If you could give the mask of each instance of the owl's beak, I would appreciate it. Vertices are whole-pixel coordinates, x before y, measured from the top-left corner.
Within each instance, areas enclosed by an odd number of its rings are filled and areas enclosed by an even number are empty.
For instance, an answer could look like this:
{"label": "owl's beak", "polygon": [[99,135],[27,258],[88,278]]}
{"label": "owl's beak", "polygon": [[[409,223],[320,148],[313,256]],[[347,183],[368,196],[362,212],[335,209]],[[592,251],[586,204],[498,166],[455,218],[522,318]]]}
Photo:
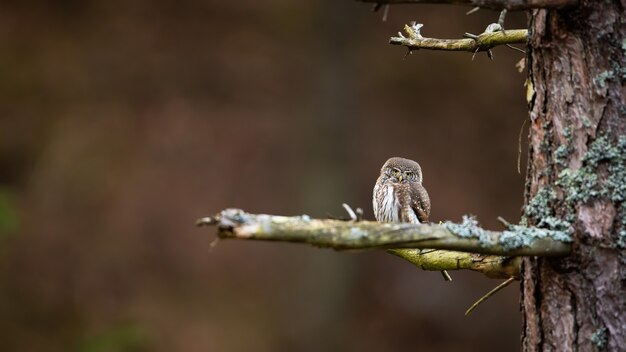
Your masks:
{"label": "owl's beak", "polygon": [[403,175],[399,175],[398,178],[401,183],[403,180]]}

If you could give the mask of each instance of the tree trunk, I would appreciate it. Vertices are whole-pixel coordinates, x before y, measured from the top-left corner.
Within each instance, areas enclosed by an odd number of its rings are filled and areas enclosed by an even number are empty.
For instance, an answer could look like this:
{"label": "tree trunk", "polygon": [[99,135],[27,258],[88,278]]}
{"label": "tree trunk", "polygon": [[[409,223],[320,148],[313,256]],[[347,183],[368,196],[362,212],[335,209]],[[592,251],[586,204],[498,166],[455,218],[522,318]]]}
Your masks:
{"label": "tree trunk", "polygon": [[522,302],[523,321],[522,345],[524,351],[591,351],[595,350],[626,351],[626,203],[626,109],[623,84],[626,76],[626,49],[625,2],[615,0],[583,1],[578,8],[557,10],[533,10],[530,21],[529,64],[529,90],[530,118],[529,155],[524,216],[529,225],[571,231],[574,241],[573,254],[566,259],[525,258],[522,269]]}

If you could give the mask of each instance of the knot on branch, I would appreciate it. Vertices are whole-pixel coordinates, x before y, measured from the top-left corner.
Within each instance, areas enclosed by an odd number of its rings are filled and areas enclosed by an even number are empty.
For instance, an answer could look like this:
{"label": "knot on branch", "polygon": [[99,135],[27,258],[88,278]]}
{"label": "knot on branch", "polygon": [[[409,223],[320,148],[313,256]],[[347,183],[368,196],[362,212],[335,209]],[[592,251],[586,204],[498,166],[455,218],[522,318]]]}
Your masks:
{"label": "knot on branch", "polygon": [[[424,38],[421,34],[421,29],[424,25],[423,24],[412,21],[410,25],[405,25],[404,30],[410,39],[424,39]],[[402,33],[398,32],[399,36],[406,39]]]}

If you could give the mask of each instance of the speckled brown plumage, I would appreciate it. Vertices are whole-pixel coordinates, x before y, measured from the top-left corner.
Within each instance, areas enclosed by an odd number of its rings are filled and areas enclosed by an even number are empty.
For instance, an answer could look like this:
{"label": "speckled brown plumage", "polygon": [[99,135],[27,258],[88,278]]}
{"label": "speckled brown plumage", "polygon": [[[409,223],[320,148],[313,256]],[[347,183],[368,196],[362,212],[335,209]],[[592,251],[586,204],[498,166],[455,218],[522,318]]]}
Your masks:
{"label": "speckled brown plumage", "polygon": [[412,160],[397,157],[393,157],[386,161],[382,168],[373,191],[373,206],[376,219],[381,222],[414,223],[419,223],[428,222],[431,206],[430,200],[427,192],[422,183],[423,178],[421,168],[418,163]]}

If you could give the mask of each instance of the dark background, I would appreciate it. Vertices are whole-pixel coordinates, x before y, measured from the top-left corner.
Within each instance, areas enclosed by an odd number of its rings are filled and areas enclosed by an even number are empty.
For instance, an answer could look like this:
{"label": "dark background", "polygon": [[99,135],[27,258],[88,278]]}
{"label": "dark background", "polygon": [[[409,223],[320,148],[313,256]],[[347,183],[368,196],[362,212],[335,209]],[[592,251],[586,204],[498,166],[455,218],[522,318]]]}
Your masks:
{"label": "dark background", "polygon": [[[388,45],[388,39],[412,19],[424,23],[424,36],[458,38],[465,32],[479,33],[499,15],[487,10],[465,17],[466,6],[392,6],[387,23],[366,4],[349,0],[257,1],[66,1],[4,1],[0,6],[0,343],[3,351],[272,351],[517,350],[519,342],[518,284],[511,285],[465,318],[465,309],[499,282],[471,272],[452,272],[453,283],[445,283],[439,272],[424,272],[383,252],[343,253],[290,244],[222,241],[210,252],[214,229],[194,228],[195,219],[232,206],[252,212],[320,217],[343,214],[341,202],[365,208],[365,216],[371,220],[371,190],[384,160],[395,155],[419,160],[433,205],[431,220],[459,220],[463,214],[475,214],[486,228],[500,229],[496,216],[518,221],[525,177],[517,172],[518,135],[526,113],[523,83],[526,77],[513,67],[524,54],[498,47],[493,62],[482,52],[471,62],[471,54],[419,51],[403,60],[405,49]],[[509,14],[507,28],[525,27],[525,14]]]}

